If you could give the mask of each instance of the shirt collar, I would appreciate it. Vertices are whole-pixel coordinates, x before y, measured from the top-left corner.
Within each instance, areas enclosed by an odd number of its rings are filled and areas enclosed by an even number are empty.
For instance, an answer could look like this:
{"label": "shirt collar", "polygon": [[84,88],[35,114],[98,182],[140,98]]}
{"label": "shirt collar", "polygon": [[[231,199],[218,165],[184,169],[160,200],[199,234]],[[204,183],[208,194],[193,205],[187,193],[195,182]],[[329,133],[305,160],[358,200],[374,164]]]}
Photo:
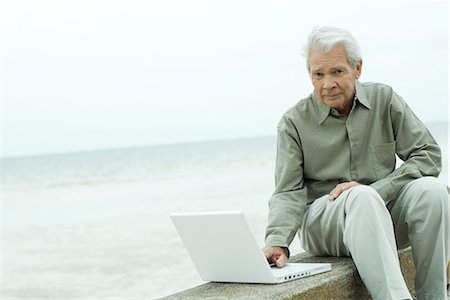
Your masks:
{"label": "shirt collar", "polygon": [[[330,107],[326,105],[321,102],[320,101],[316,93],[314,91],[313,96],[313,98],[318,107],[318,112],[319,126],[323,123],[330,113],[331,109]],[[357,80],[356,79],[355,87],[356,91],[354,99],[354,101],[358,100],[362,105],[368,109],[371,109],[370,105],[364,90],[361,83]]]}
{"label": "shirt collar", "polygon": [[313,94],[313,99],[316,104],[318,108],[318,113],[319,125],[321,125],[323,123],[330,113],[331,108],[328,106],[322,103],[316,93],[315,91]]}
{"label": "shirt collar", "polygon": [[355,85],[356,89],[355,100],[357,100],[365,107],[370,110],[371,108],[370,104],[368,100],[364,89],[361,83],[357,80]]}

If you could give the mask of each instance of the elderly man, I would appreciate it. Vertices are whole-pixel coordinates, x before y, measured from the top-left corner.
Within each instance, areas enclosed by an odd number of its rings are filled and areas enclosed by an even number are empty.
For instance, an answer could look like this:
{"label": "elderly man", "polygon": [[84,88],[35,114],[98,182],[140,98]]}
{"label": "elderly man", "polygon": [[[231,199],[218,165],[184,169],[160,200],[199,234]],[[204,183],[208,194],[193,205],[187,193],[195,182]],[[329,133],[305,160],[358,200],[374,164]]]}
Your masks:
{"label": "elderly man", "polygon": [[[351,256],[364,283],[374,299],[411,299],[400,269],[397,250],[411,245],[417,273],[415,282],[417,299],[446,299],[446,267],[449,260],[449,201],[446,186],[435,178],[441,170],[441,153],[438,145],[424,125],[414,114],[402,98],[387,85],[375,83],[362,83],[358,81],[362,70],[362,61],[358,44],[349,32],[338,28],[322,27],[313,30],[309,37],[305,50],[308,71],[315,91],[285,113],[278,126],[278,143],[275,176],[276,188],[269,202],[269,212],[265,252],[267,259],[282,268],[289,257],[288,247],[298,231],[302,247],[313,255]],[[396,155],[405,162],[396,169]]]}

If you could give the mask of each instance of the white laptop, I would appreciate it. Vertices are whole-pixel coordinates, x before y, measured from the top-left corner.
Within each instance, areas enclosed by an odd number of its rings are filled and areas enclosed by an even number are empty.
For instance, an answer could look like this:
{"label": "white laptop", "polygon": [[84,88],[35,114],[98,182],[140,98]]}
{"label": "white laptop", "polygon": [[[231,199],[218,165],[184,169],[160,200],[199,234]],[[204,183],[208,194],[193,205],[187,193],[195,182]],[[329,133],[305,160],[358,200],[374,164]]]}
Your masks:
{"label": "white laptop", "polygon": [[267,283],[275,284],[313,275],[331,270],[331,263],[288,263],[284,268],[270,267],[261,249],[258,245],[246,221],[242,211],[223,211],[221,212],[174,213],[170,216],[195,265],[200,276],[205,281],[224,282]]}

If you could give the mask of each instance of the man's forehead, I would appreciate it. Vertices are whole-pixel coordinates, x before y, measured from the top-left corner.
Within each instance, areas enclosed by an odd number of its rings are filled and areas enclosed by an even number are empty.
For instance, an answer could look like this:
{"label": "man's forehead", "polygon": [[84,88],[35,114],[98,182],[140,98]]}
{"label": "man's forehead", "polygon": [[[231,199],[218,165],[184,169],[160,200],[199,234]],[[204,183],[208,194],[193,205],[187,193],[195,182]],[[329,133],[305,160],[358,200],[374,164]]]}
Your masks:
{"label": "man's forehead", "polygon": [[320,65],[325,64],[333,64],[337,65],[338,64],[345,65],[348,61],[348,56],[345,47],[341,45],[338,45],[327,51],[323,49],[316,47],[312,48],[309,54],[308,60],[311,65],[314,64]]}
{"label": "man's forehead", "polygon": [[338,62],[340,63],[335,63],[315,64],[310,62],[310,69],[312,72],[325,71],[345,70],[346,69],[351,68],[350,64],[348,63],[344,63]]}

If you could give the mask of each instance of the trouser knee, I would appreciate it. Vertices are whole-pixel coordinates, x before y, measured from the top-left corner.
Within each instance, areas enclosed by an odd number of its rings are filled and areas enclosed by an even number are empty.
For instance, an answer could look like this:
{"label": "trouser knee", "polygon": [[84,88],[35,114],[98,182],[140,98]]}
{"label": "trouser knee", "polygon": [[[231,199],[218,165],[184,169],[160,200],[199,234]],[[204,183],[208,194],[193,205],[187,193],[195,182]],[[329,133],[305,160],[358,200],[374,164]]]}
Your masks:
{"label": "trouser knee", "polygon": [[359,185],[361,186],[356,186],[352,188],[348,191],[348,196],[346,206],[346,210],[350,209],[365,210],[372,210],[378,208],[385,209],[385,204],[383,200],[376,190],[369,186],[365,185]]}
{"label": "trouser knee", "polygon": [[417,179],[407,185],[408,191],[416,200],[411,202],[417,213],[427,214],[431,214],[431,216],[443,214],[448,215],[449,200],[446,188],[446,186],[435,177],[422,177],[424,178]]}

